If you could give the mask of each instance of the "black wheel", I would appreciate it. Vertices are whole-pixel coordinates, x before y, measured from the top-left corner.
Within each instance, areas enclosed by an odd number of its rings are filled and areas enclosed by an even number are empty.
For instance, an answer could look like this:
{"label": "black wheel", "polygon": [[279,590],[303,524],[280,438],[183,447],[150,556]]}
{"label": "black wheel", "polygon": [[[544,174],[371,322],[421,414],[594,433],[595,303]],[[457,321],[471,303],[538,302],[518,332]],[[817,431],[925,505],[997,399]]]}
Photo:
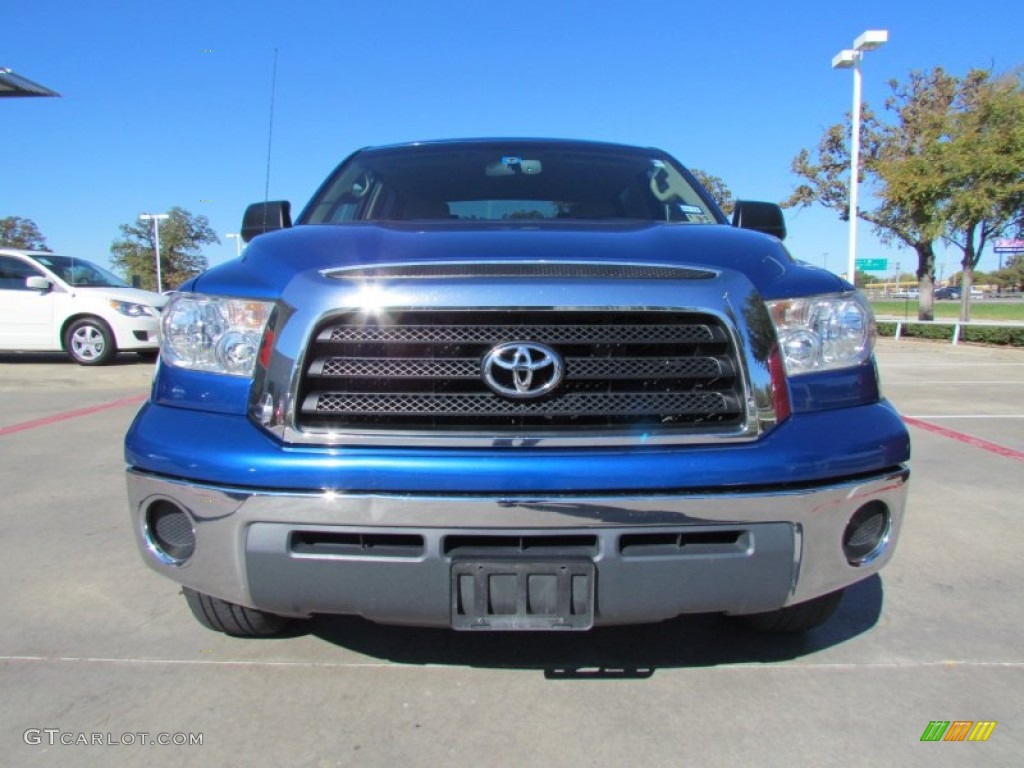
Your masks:
{"label": "black wheel", "polygon": [[824,623],[833,615],[842,598],[843,590],[839,590],[802,603],[789,606],[774,611],[731,617],[749,629],[762,632],[775,632],[794,633],[806,631]]}
{"label": "black wheel", "polygon": [[72,358],[81,365],[102,365],[110,361],[117,353],[113,334],[108,325],[101,318],[87,317],[75,321],[67,329],[65,333],[65,349]]}
{"label": "black wheel", "polygon": [[277,634],[290,622],[288,618],[231,603],[188,588],[183,588],[183,593],[194,616],[205,627],[234,636],[245,637],[265,637]]}

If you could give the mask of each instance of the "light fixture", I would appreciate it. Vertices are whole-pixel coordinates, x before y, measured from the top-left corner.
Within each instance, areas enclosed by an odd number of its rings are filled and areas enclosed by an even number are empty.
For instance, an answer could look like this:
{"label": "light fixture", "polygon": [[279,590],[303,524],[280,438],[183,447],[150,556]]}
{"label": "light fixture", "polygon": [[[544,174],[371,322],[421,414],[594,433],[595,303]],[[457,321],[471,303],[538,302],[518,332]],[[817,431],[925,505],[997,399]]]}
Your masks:
{"label": "light fixture", "polygon": [[860,64],[865,52],[877,49],[888,41],[888,30],[867,30],[854,40],[853,49],[843,49],[832,58],[832,69],[854,69],[853,107],[851,117],[851,167],[849,189],[849,246],[847,275],[850,283],[856,285],[856,263],[859,159],[860,149],[861,95],[861,79]]}

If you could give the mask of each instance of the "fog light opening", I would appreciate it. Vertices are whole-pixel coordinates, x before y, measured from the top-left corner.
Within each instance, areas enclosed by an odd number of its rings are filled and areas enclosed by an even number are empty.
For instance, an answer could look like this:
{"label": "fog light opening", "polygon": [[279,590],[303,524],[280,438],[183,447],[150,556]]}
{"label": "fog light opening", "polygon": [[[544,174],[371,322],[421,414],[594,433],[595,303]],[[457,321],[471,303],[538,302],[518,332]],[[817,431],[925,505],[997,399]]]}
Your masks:
{"label": "fog light opening", "polygon": [[849,563],[855,566],[865,565],[878,557],[885,549],[889,539],[891,515],[888,508],[882,501],[872,501],[859,508],[851,518],[844,531],[842,541],[843,551]]}
{"label": "fog light opening", "polygon": [[162,562],[171,565],[180,565],[191,557],[195,548],[195,533],[189,516],[183,509],[170,501],[158,500],[150,505],[145,516],[144,533],[149,550]]}

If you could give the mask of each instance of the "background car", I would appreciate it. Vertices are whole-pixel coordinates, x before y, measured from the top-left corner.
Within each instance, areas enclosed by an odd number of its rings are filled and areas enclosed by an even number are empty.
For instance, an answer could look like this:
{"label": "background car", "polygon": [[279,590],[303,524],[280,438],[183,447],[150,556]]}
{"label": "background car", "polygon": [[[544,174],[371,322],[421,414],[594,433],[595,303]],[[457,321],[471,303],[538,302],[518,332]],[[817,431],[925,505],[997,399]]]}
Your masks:
{"label": "background car", "polygon": [[962,295],[962,291],[960,287],[956,286],[949,286],[936,289],[934,293],[934,298],[938,300],[942,299],[959,300]]}
{"label": "background car", "polygon": [[919,298],[919,289],[915,288],[903,289],[893,292],[892,298],[899,298],[914,299]]}
{"label": "background car", "polygon": [[133,288],[112,273],[84,259],[41,252],[0,248],[0,351],[65,351],[81,365],[100,365],[111,361],[118,351],[131,351],[154,356],[159,352],[160,311],[168,299],[163,295]]}

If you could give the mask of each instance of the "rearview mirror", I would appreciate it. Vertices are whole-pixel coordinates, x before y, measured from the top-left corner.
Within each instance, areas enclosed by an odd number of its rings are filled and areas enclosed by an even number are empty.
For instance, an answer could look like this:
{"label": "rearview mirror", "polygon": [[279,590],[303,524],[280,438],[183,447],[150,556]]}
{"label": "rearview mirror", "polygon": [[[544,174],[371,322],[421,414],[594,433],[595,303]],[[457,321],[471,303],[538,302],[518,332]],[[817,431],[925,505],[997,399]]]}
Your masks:
{"label": "rearview mirror", "polygon": [[241,231],[242,240],[247,243],[257,236],[268,232],[292,227],[289,201],[269,201],[249,205],[245,211]]}
{"label": "rearview mirror", "polygon": [[536,175],[542,173],[542,164],[540,160],[532,159],[525,159],[514,156],[504,156],[498,161],[488,163],[485,169],[485,175],[489,177],[525,175]]}
{"label": "rearview mirror", "polygon": [[772,203],[752,201],[736,201],[732,219],[732,226],[757,231],[777,237],[781,240],[785,239],[787,232],[783,212],[779,206]]}
{"label": "rearview mirror", "polygon": [[25,278],[25,284],[27,289],[31,290],[35,290],[43,292],[48,292],[52,289],[53,285],[50,280],[45,277],[39,276],[30,276]]}

